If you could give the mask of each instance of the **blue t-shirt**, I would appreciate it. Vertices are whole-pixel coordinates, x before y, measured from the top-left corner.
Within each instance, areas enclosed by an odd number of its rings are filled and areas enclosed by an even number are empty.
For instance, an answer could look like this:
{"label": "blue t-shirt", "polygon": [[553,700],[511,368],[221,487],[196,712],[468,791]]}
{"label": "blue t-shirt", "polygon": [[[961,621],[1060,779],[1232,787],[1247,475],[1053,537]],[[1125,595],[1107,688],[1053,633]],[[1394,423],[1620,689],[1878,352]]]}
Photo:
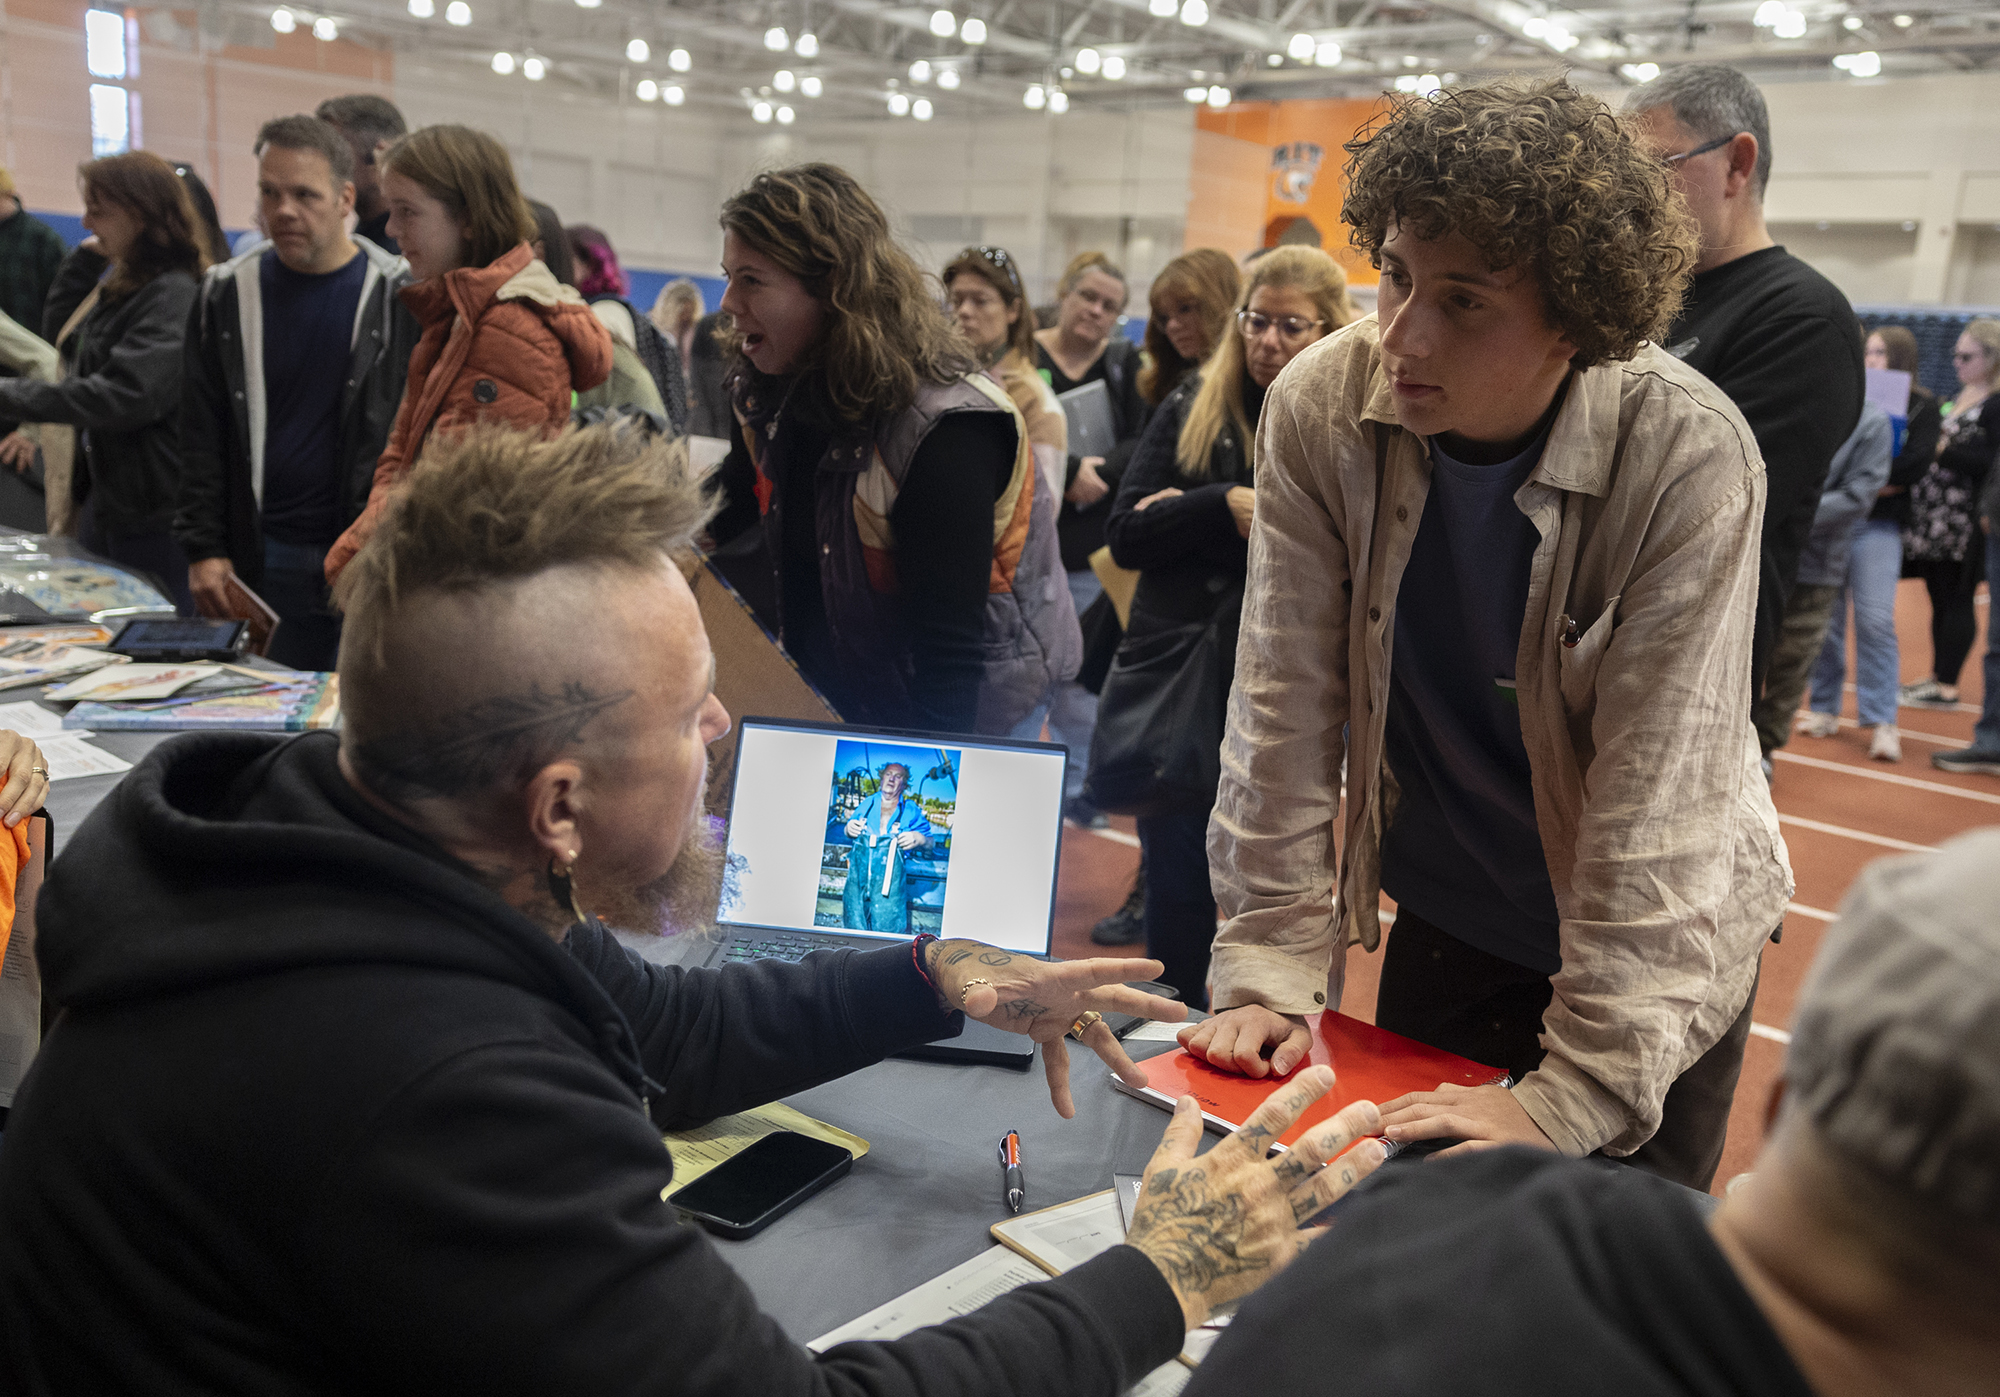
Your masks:
{"label": "blue t-shirt", "polygon": [[343,267],[325,274],[302,274],[286,268],[273,249],[260,258],[266,417],[262,512],[264,534],[281,542],[323,548],[340,535],[339,450],[340,412],[357,312],[368,263],[359,250]]}
{"label": "blue t-shirt", "polygon": [[1496,465],[1470,465],[1453,460],[1431,441],[1432,482],[1397,600],[1384,758],[1401,789],[1382,843],[1382,885],[1398,904],[1469,945],[1542,974],[1560,969],[1557,908],[1535,819],[1530,774],[1513,682],[1538,530],[1512,499],[1542,455],[1545,434],[1517,457]]}

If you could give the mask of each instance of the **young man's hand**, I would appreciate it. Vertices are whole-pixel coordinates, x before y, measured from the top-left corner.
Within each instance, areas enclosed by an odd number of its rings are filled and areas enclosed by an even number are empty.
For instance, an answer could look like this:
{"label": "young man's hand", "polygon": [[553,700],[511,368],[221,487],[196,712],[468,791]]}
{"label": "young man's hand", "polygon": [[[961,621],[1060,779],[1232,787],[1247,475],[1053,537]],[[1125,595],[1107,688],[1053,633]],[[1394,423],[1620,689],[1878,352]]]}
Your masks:
{"label": "young man's hand", "polygon": [[1286,1075],[1307,1058],[1312,1039],[1302,1017],[1283,1015],[1255,1003],[1223,1011],[1181,1030],[1177,1038],[1184,1050],[1217,1068],[1255,1078]]}
{"label": "young man's hand", "polygon": [[1199,1158],[1195,1152],[1204,1128],[1196,1099],[1184,1096],[1148,1168],[1126,1240],[1156,1263],[1180,1300],[1188,1328],[1198,1327],[1216,1307],[1246,1295],[1276,1274],[1324,1230],[1304,1230],[1300,1225],[1345,1193],[1383,1161],[1386,1151],[1375,1140],[1347,1148],[1376,1129],[1380,1118],[1373,1102],[1355,1102],[1302,1136],[1286,1153],[1267,1159],[1269,1147],[1310,1104],[1324,1096],[1336,1080],[1332,1068],[1316,1065],[1273,1092],[1240,1129]]}
{"label": "young man's hand", "polygon": [[1506,1087],[1495,1084],[1471,1088],[1443,1083],[1435,1091],[1411,1093],[1382,1104],[1383,1136],[1398,1144],[1434,1139],[1455,1138],[1464,1142],[1436,1153],[1438,1158],[1514,1143],[1552,1151],[1557,1149]]}

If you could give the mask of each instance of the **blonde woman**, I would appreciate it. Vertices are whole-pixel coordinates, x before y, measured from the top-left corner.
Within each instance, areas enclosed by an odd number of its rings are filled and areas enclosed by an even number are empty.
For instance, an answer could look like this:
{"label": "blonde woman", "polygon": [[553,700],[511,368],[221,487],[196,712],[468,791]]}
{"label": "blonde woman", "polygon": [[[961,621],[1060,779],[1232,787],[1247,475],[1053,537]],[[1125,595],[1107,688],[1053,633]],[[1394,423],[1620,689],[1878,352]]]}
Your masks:
{"label": "blonde woman", "polygon": [[[1168,634],[1210,624],[1220,607],[1240,607],[1255,493],[1251,448],[1265,392],[1293,357],[1354,317],[1343,273],[1331,257],[1317,249],[1288,246],[1258,261],[1235,316],[1234,331],[1224,334],[1207,361],[1160,404],[1126,471],[1106,531],[1115,562],[1141,572],[1120,664],[1158,648]],[[1144,923],[1148,955],[1165,963],[1164,978],[1193,1005],[1205,1005],[1209,946],[1216,926],[1204,847],[1215,772],[1210,767],[1206,789],[1182,794],[1138,819],[1146,879]],[[1098,732],[1116,731],[1115,688],[1107,682]],[[1097,770],[1094,750],[1092,788],[1109,800],[1114,772]]]}

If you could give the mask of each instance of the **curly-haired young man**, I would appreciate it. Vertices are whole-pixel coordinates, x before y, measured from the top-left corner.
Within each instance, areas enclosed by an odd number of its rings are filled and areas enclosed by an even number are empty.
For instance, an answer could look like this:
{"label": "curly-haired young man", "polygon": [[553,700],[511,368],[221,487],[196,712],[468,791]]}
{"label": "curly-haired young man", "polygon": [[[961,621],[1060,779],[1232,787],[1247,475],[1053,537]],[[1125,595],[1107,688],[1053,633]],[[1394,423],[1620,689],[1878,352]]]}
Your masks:
{"label": "curly-haired young man", "polygon": [[[1378,946],[1380,891],[1400,905],[1383,964],[1377,1023],[1512,1073],[1515,1084],[1423,1093],[1384,1105],[1390,1139],[1532,1144],[1577,1156],[1604,1150],[1701,1189],[1718,1164],[1764,941],[1780,920],[1791,882],[1744,697],[1749,671],[1765,478],[1755,442],[1727,396],[1650,341],[1672,320],[1697,243],[1662,166],[1603,103],[1555,81],[1397,101],[1386,121],[1351,143],[1345,219],[1382,270],[1378,311],[1301,354],[1271,388],[1256,442],[1257,504],[1239,652],[1209,846],[1213,886],[1228,920],[1215,942],[1210,996],[1219,1016],[1182,1036],[1215,1063],[1259,1076],[1298,1065],[1309,1043],[1302,1016],[1338,1001],[1348,943]],[[1335,864],[1343,755],[1347,809]]]}

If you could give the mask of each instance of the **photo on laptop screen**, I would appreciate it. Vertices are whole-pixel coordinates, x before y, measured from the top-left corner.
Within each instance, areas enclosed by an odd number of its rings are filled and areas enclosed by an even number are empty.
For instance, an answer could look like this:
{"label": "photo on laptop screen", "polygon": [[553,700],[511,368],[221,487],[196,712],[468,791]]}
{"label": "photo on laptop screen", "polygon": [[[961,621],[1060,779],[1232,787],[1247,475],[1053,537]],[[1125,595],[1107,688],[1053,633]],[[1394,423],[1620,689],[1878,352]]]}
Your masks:
{"label": "photo on laptop screen", "polygon": [[928,932],[1038,954],[1048,950],[1060,843],[1064,753],[1060,747],[962,737],[938,738],[750,718],[741,724],[726,848],[735,871],[718,912],[722,925],[900,939]]}
{"label": "photo on laptop screen", "polygon": [[940,933],[948,880],[960,750],[938,747],[923,748],[884,741],[842,740],[837,743],[814,922],[815,926],[898,934]]}

